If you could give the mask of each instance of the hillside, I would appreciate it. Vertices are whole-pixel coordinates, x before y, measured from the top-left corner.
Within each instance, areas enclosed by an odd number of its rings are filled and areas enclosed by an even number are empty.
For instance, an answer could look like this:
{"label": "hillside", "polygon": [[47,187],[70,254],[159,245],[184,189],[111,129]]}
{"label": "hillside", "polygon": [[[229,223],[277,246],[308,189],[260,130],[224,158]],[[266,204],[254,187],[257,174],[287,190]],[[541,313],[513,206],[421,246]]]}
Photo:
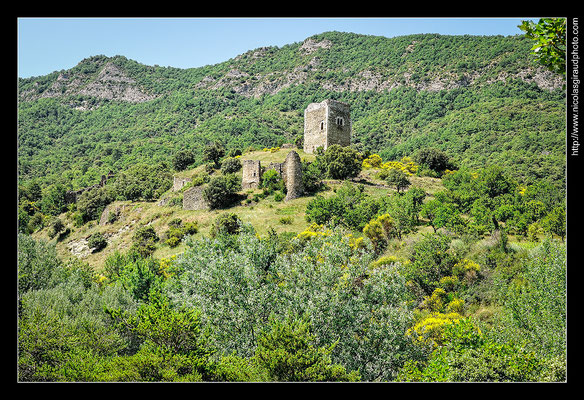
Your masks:
{"label": "hillside", "polygon": [[19,80],[18,157],[20,182],[36,179],[44,186],[59,182],[75,190],[98,182],[101,175],[122,170],[137,162],[155,162],[167,160],[180,150],[191,149],[198,155],[195,164],[200,163],[203,145],[219,139],[227,149],[272,146],[292,141],[302,133],[302,113],[307,104],[331,97],[351,104],[355,147],[398,159],[421,147],[431,145],[444,151],[456,161],[470,167],[492,164],[514,165],[513,174],[528,182],[550,176],[561,186],[564,164],[564,97],[561,79],[535,65],[529,54],[530,45],[524,37],[492,37],[421,35],[387,38],[336,32],[327,32],[287,46],[255,49],[220,64],[200,68],[182,69],[143,65],[122,56],[111,57],[97,56],[86,59],[70,70],[55,72],[46,76]]}
{"label": "hillside", "polygon": [[[18,138],[18,373],[20,381],[129,382],[192,381],[561,382],[566,380],[566,298],[565,99],[562,80],[534,65],[525,38],[422,35],[388,38],[329,32],[284,47],[255,49],[220,64],[191,69],[145,66],[121,56],[88,58],[69,70],[19,81]],[[306,155],[302,146],[306,105],[332,98],[350,104],[351,146],[329,145]],[[348,137],[346,105],[327,101],[327,140]],[[320,137],[322,114],[306,118]]]}

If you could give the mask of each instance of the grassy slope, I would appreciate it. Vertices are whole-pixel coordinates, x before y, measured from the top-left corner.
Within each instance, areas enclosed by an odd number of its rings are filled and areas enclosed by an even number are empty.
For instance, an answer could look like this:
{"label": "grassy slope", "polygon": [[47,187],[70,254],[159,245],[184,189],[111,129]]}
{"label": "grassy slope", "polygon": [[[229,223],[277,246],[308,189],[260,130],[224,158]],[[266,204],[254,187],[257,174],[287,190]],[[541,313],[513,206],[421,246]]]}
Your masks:
{"label": "grassy slope", "polygon": [[[70,234],[57,242],[57,252],[64,260],[73,257],[69,247],[73,243],[81,243],[91,235],[97,232],[104,234],[108,239],[108,246],[100,252],[90,254],[86,248],[80,258],[94,267],[97,271],[101,270],[107,257],[117,250],[123,252],[130,248],[134,230],[140,226],[150,224],[161,238],[167,230],[169,222],[178,217],[185,222],[196,221],[200,230],[194,238],[208,236],[214,219],[223,212],[234,212],[245,222],[252,224],[260,236],[265,235],[272,227],[277,233],[288,232],[300,233],[311,224],[305,218],[306,206],[313,196],[303,197],[287,202],[274,200],[274,194],[256,203],[252,202],[248,204],[244,201],[232,208],[221,210],[183,210],[181,205],[169,206],[160,206],[155,202],[116,201],[108,207],[121,207],[121,214],[116,222],[99,225],[95,220],[76,229],[70,220],[64,213],[59,217],[71,230]],[[290,149],[282,149],[276,152],[258,151],[243,154],[242,159],[261,160],[262,166],[266,166],[271,162],[283,162]],[[365,179],[365,191],[374,196],[388,195],[395,190],[375,185],[382,183],[373,177],[374,171],[370,170],[362,173],[359,179]],[[440,179],[424,177],[411,177],[412,187],[420,187],[430,194],[442,189]],[[181,244],[173,248],[160,242],[154,254],[155,258],[166,258],[184,251],[186,246]],[[327,189],[318,194],[329,197],[341,183],[336,181],[326,181]],[[199,167],[194,169],[183,171],[179,175],[185,177],[193,176],[203,168]],[[314,155],[306,154],[301,149],[295,149],[303,160],[314,161]],[[49,239],[47,227],[33,235],[38,238]],[[255,193],[260,193],[261,189],[240,191],[251,199]],[[284,217],[291,217],[293,222],[284,224],[279,220]],[[175,193],[170,190],[162,196],[177,196],[181,193]],[[426,227],[420,227],[419,232],[425,231]]]}

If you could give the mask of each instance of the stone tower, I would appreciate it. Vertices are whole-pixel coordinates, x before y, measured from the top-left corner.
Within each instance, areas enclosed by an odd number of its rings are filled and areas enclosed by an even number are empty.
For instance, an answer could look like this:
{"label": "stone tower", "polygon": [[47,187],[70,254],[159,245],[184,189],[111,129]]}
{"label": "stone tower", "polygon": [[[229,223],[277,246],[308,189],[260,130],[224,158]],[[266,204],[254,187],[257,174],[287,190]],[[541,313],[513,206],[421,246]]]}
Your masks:
{"label": "stone tower", "polygon": [[242,168],[242,189],[258,188],[260,183],[261,175],[261,165],[259,160],[244,160]]}
{"label": "stone tower", "polygon": [[348,104],[331,99],[327,99],[322,102],[309,104],[304,113],[304,153],[314,153],[315,149],[322,146],[325,151],[330,145],[337,144],[344,146],[349,146],[351,142],[351,130],[350,107]]}
{"label": "stone tower", "polygon": [[302,166],[300,157],[296,151],[290,151],[288,154],[284,163],[284,176],[283,176],[287,190],[287,194],[285,198],[285,201],[296,199],[301,196],[303,192],[302,175]]}

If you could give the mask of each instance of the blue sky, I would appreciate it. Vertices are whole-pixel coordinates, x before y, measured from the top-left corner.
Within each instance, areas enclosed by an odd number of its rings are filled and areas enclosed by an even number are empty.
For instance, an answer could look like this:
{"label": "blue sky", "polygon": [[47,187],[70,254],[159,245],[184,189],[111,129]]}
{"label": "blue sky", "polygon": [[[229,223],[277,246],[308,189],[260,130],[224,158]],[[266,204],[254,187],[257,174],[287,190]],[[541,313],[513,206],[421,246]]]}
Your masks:
{"label": "blue sky", "polygon": [[223,62],[247,51],[264,46],[280,46],[302,41],[312,35],[328,31],[338,31],[391,37],[419,33],[436,33],[448,35],[515,35],[523,33],[517,27],[522,20],[538,18],[511,18],[18,18],[18,76],[23,78],[45,75],[55,71],[72,68],[85,58],[102,54],[108,56],[122,55],[146,65],[170,66],[180,68],[190,68]]}

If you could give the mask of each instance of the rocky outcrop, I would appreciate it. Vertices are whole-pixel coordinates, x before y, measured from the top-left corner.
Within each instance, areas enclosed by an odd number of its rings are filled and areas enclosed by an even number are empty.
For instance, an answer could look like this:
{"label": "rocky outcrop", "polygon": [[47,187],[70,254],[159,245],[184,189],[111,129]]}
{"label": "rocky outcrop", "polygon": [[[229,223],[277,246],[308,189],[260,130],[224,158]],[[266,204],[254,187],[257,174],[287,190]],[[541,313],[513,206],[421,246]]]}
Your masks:
{"label": "rocky outcrop", "polygon": [[[29,101],[41,98],[50,98],[74,95],[84,95],[103,99],[129,102],[136,103],[148,101],[157,97],[147,93],[147,91],[139,86],[137,82],[132,78],[121,68],[116,65],[111,61],[107,61],[93,76],[88,76],[78,72],[76,73],[69,71],[59,73],[54,82],[46,89],[41,88],[37,83],[32,90],[20,93],[20,97],[21,101]],[[71,107],[81,110],[89,110],[95,107],[84,103],[80,104],[72,104]]]}

